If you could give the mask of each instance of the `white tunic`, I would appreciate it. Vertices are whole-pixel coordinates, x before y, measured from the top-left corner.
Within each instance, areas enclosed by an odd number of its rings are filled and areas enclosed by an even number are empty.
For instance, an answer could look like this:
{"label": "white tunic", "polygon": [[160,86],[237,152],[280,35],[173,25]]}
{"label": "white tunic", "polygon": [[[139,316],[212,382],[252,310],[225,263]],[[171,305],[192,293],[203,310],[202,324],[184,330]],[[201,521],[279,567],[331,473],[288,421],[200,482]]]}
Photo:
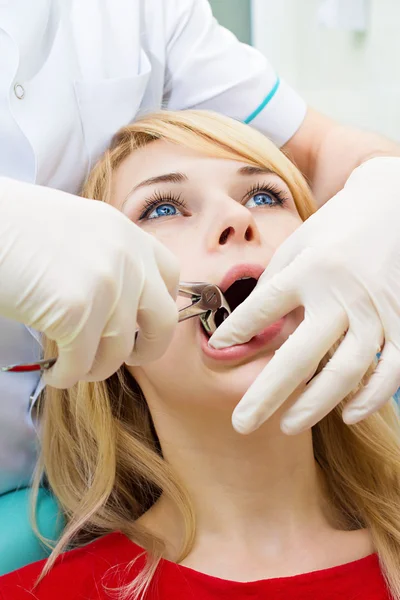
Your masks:
{"label": "white tunic", "polygon": [[[306,105],[289,86],[282,82],[264,57],[254,49],[239,43],[233,35],[216,23],[206,0],[0,0],[0,175],[77,193],[92,165],[105,149],[118,128],[130,122],[139,114],[157,109],[209,108],[239,119],[249,121],[281,146],[296,132],[305,115]],[[29,397],[38,385],[38,375],[0,374],[0,494],[28,482],[35,459],[36,435],[28,414]],[[41,353],[37,335],[18,324],[0,319],[0,365],[36,359]]]}

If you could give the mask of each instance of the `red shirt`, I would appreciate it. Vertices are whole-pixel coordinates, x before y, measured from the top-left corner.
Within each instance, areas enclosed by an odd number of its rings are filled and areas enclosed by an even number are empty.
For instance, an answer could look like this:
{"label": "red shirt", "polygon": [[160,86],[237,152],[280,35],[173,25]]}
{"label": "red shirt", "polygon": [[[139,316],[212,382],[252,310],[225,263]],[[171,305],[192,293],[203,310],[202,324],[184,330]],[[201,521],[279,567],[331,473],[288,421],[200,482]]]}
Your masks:
{"label": "red shirt", "polygon": [[[381,573],[377,556],[374,554],[354,562],[324,570],[289,577],[270,579],[244,583],[230,581],[203,574],[189,568],[177,565],[162,559],[147,600],[341,600],[389,600],[390,598]],[[138,559],[128,578],[123,578],[123,567],[130,561],[141,554],[144,550],[119,533],[113,533],[99,539],[84,547],[67,552],[60,556],[55,566],[33,592],[29,591],[46,561],[34,563],[0,578],[0,600],[108,600],[112,597],[107,595],[102,586],[115,587],[132,580],[144,563],[144,559]],[[116,569],[110,569],[117,564],[122,567]]]}

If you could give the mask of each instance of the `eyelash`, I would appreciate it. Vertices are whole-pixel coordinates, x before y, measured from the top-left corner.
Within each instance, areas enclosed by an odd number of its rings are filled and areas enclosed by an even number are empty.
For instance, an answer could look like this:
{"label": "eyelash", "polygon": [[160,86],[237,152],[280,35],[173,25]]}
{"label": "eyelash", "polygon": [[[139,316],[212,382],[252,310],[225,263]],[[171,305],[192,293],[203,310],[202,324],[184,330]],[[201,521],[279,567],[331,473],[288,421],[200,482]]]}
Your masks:
{"label": "eyelash", "polygon": [[279,206],[285,205],[288,200],[287,196],[281,188],[277,185],[269,182],[270,183],[258,184],[254,184],[247,192],[245,196],[246,200],[248,200],[253,196],[262,193],[266,193],[274,196]]}
{"label": "eyelash", "polygon": [[150,198],[146,199],[144,205],[144,209],[139,218],[139,221],[145,219],[158,205],[163,204],[169,202],[175,206],[179,208],[186,208],[186,204],[184,200],[181,200],[181,194],[176,195],[170,192],[168,193],[162,193],[156,190]]}
{"label": "eyelash", "polygon": [[[146,219],[151,212],[158,206],[168,202],[179,208],[187,208],[186,202],[181,198],[181,194],[173,194],[172,192],[162,193],[156,190],[151,197],[145,200],[144,209],[139,217],[139,221]],[[270,183],[264,183],[263,185],[255,184],[247,191],[244,197],[247,201],[253,196],[262,193],[267,193],[274,196],[279,206],[285,205],[288,199],[284,192],[276,184]]]}

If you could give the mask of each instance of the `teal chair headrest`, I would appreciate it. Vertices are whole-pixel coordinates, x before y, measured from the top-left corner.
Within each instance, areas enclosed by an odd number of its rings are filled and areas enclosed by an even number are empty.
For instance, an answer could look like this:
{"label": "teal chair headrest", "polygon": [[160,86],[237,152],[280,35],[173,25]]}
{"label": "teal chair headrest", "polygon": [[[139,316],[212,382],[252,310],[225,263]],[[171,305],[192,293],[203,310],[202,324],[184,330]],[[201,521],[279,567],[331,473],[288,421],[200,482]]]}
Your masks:
{"label": "teal chair headrest", "polygon": [[[32,529],[30,518],[31,489],[26,488],[7,493],[0,496],[0,575],[13,571],[25,565],[45,558],[50,554],[50,550],[37,538]],[[42,488],[39,492],[37,511],[37,522],[40,533],[45,537],[52,540],[57,540],[61,533],[64,525],[64,520],[60,510],[54,498],[49,492]]]}

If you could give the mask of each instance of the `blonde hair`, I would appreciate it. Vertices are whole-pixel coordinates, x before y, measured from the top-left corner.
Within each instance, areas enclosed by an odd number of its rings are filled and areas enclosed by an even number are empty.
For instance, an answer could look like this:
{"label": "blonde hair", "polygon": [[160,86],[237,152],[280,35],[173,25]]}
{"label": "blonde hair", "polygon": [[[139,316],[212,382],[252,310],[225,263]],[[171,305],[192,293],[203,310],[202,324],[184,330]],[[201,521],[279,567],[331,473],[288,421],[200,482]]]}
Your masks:
{"label": "blonde hair", "polygon": [[[151,535],[136,521],[162,493],[174,502],[184,521],[186,536],[177,563],[190,552],[195,536],[195,520],[191,502],[177,475],[163,458],[147,404],[138,386],[124,366],[119,371],[104,382],[94,383],[81,382],[69,390],[48,389],[40,410],[42,445],[40,464],[36,479],[36,489],[44,472],[66,516],[66,528],[50,557],[41,576],[47,573],[62,550],[109,532],[121,531],[148,552],[146,567],[124,590],[126,594],[142,598],[165,550],[164,541]],[[341,517],[343,528],[352,529],[367,527],[370,531],[385,576],[394,598],[400,600],[400,525],[399,518],[400,430],[397,412],[393,403],[386,404],[378,413],[349,428],[341,419],[342,403],[312,429],[315,458],[323,472],[332,502]],[[132,152],[158,139],[181,145],[214,157],[232,159],[271,169],[285,180],[291,191],[301,218],[305,221],[316,209],[308,186],[295,166],[265,137],[250,127],[225,117],[204,111],[164,112],[148,115],[124,128],[116,135],[110,148],[93,169],[83,190],[83,196],[110,202],[113,177],[116,169]],[[53,343],[46,341],[46,356],[57,351]],[[328,361],[327,355],[320,367]]]}

